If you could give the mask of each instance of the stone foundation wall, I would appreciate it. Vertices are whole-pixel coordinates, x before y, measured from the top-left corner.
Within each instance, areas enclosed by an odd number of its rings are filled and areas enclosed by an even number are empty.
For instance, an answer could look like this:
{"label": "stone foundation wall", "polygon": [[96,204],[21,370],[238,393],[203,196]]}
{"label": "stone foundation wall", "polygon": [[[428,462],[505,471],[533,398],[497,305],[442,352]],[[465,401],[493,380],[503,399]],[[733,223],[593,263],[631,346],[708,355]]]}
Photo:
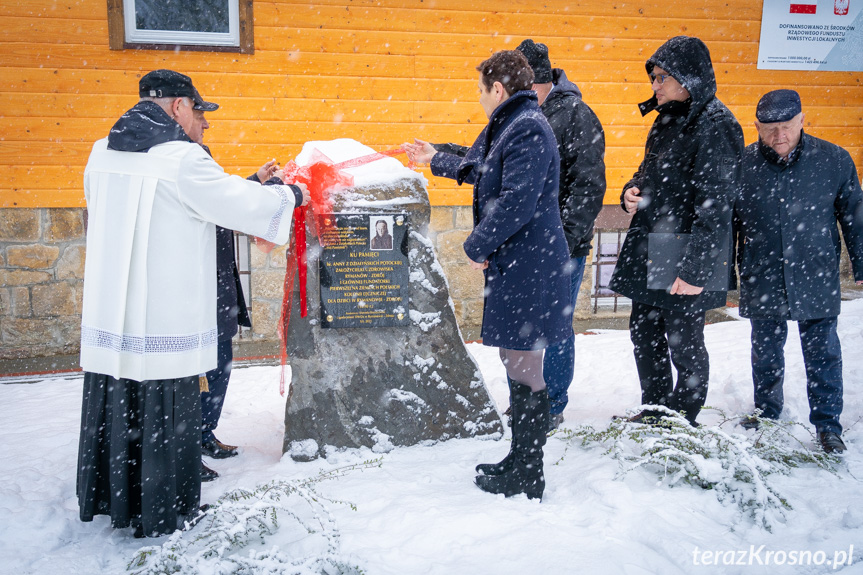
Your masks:
{"label": "stone foundation wall", "polygon": [[0,209],[0,310],[0,359],[12,359],[71,354],[79,350],[81,304],[85,254],[84,209],[15,208],[11,209]]}
{"label": "stone foundation wall", "polygon": [[[79,352],[81,302],[85,252],[84,209],[0,209],[0,313],[0,360],[72,354]],[[446,274],[458,324],[464,337],[470,341],[478,338],[482,315],[483,275],[469,268],[462,246],[472,227],[472,208],[463,206],[438,206],[431,209],[429,233]],[[251,285],[250,297],[253,317],[252,340],[277,342],[277,325],[281,308],[287,248],[280,247],[267,254],[252,244],[250,251]],[[588,262],[576,311],[576,319],[590,319],[592,307],[590,297],[592,272]]]}
{"label": "stone foundation wall", "polygon": [[[455,305],[456,317],[463,332],[476,330],[477,336],[482,317],[483,274],[471,269],[462,246],[473,227],[472,211],[470,207],[461,206],[451,207],[441,206],[432,208],[430,227],[430,236],[435,245],[439,260],[444,269],[450,284],[450,293]],[[592,280],[592,270],[589,256],[577,303],[575,319],[589,319],[592,309],[590,299]]]}
{"label": "stone foundation wall", "polygon": [[275,247],[268,255],[252,244],[250,248],[251,292],[252,339],[278,341],[278,322],[280,317],[283,297],[287,246]]}

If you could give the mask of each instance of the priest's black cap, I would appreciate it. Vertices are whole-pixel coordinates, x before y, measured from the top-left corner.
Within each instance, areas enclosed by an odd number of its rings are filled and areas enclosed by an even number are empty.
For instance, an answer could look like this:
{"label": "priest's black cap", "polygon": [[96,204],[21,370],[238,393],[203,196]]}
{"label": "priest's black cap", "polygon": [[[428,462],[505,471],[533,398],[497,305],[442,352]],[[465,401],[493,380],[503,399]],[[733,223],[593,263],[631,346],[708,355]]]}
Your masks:
{"label": "priest's black cap", "polygon": [[190,97],[194,103],[194,109],[208,112],[218,110],[219,104],[204,101],[188,76],[168,69],[160,69],[148,73],[139,81],[139,96],[160,98],[165,97]]}

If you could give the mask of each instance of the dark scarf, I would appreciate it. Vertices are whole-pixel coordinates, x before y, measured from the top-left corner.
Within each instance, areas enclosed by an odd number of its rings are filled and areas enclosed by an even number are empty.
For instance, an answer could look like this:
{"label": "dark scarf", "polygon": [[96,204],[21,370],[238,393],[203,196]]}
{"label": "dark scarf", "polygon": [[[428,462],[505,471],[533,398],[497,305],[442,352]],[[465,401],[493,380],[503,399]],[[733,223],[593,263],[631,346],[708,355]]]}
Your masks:
{"label": "dark scarf", "polygon": [[652,111],[656,110],[661,115],[665,115],[677,117],[683,117],[687,116],[690,110],[692,102],[691,97],[684,101],[671,100],[659,106],[655,93],[652,98],[637,105],[643,117]]}
{"label": "dark scarf", "polygon": [[116,151],[137,152],[146,152],[154,146],[171,141],[192,141],[181,126],[174,120],[156,103],[149,101],[141,101],[121,116],[111,129],[108,138],[108,148]]}

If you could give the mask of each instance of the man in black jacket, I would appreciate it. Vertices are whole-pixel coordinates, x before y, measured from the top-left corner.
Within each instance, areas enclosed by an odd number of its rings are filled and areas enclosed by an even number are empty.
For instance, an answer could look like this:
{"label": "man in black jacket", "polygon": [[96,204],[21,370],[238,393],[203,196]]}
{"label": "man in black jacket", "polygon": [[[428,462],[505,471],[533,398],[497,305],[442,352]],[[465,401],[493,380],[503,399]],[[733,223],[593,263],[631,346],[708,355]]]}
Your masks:
{"label": "man in black jacket", "polygon": [[[252,328],[251,318],[244,296],[236,261],[233,230],[216,226],[218,363],[216,368],[206,373],[207,387],[201,394],[202,420],[202,455],[217,459],[223,459],[238,455],[237,447],[223,443],[215,437],[214,432],[219,422],[231,374],[233,358],[232,338],[238,333],[239,326]],[[274,160],[266,163],[254,174],[246,179],[260,183],[268,182],[279,167]],[[202,462],[202,481],[207,482],[218,478],[219,474]]]}
{"label": "man in black jacket", "polygon": [[[216,368],[206,373],[207,387],[201,392],[202,432],[202,455],[217,459],[224,459],[238,455],[237,447],[223,443],[215,437],[214,432],[218,425],[231,375],[233,356],[232,339],[238,332],[240,326],[251,328],[251,318],[245,300],[236,261],[233,230],[216,226],[218,364]],[[270,160],[246,179],[260,183],[269,182],[279,168],[275,160]],[[199,131],[193,134],[194,139],[211,155],[209,148],[203,144],[203,132],[210,127],[208,121],[202,117]],[[215,480],[220,474],[202,462],[201,481],[206,482]]]}
{"label": "man in black jacket", "polygon": [[[583,102],[579,88],[567,78],[564,70],[557,68],[552,70],[546,45],[526,39],[516,48],[527,57],[535,76],[533,88],[537,93],[539,104],[555,135],[561,160],[560,180],[558,202],[572,265],[570,300],[570,312],[574,311],[585,268],[586,258],[590,252],[595,220],[601,209],[606,187],[604,156],[605,144],[603,128],[592,109]],[[562,413],[568,401],[567,391],[574,375],[574,333],[564,342],[550,346],[545,350],[543,371],[550,399],[550,429],[556,428],[563,420]]]}
{"label": "man in black jacket", "polygon": [[[630,331],[642,392],[642,404],[665,406],[683,413],[692,425],[706,399],[710,366],[703,333],[706,310],[725,305],[727,281],[717,286],[708,285],[714,276],[726,279],[730,254],[731,208],[736,193],[744,143],[742,129],[730,111],[715,97],[716,83],[708,48],[697,38],[678,36],[664,43],[645,64],[655,97],[639,105],[643,116],[655,109],[659,114],[648,135],[644,159],[632,179],[624,187],[620,204],[633,217],[609,287],[632,300]],[[687,242],[680,255],[673,259],[671,241]],[[634,421],[647,421],[657,414],[646,411],[634,416]],[[663,274],[657,263],[665,263],[667,281],[659,281]],[[676,387],[672,377],[671,362],[679,372]]]}
{"label": "man in black jacket", "polygon": [[[517,48],[527,59],[534,73],[533,90],[538,94],[538,102],[555,135],[561,162],[558,202],[565,235],[568,245],[571,269],[570,314],[574,311],[592,241],[595,220],[601,209],[606,187],[604,156],[605,144],[603,128],[594,112],[582,99],[582,95],[577,85],[568,80],[564,70],[551,67],[547,46],[527,38]],[[574,375],[574,334],[568,339],[545,350],[543,372],[548,391],[550,406],[549,431],[559,426],[563,419],[562,413],[568,402],[567,392]],[[434,144],[435,148],[442,151],[464,155],[468,148],[451,144]]]}
{"label": "man in black jacket", "polygon": [[[846,150],[803,132],[804,115],[798,93],[792,90],[776,90],[763,95],[756,110],[758,141],[745,148],[740,194],[735,204],[734,219],[740,282],[740,315],[751,320],[751,356],[755,406],[765,418],[778,419],[783,407],[784,353],[788,320],[797,320],[806,371],[811,423],[815,426],[821,445],[826,452],[845,452],[839,419],[843,406],[842,358],[836,320],[840,310],[839,254],[841,248],[837,220],[850,256],[857,285],[863,283],[863,197],[855,165]],[[759,424],[756,418],[748,417],[740,422],[749,429]]]}

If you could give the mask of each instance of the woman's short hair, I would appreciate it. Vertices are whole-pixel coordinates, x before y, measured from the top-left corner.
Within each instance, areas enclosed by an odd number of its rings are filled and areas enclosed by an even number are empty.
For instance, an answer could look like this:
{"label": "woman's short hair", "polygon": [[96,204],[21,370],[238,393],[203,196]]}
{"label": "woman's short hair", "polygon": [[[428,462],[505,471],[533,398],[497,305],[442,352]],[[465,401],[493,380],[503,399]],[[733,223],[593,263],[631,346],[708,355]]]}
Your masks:
{"label": "woman's short hair", "polygon": [[534,81],[534,74],[525,56],[519,50],[503,50],[495,53],[489,58],[481,63],[476,69],[481,72],[482,81],[487,90],[491,89],[495,82],[500,82],[508,94],[511,95],[518,91],[531,89]]}

